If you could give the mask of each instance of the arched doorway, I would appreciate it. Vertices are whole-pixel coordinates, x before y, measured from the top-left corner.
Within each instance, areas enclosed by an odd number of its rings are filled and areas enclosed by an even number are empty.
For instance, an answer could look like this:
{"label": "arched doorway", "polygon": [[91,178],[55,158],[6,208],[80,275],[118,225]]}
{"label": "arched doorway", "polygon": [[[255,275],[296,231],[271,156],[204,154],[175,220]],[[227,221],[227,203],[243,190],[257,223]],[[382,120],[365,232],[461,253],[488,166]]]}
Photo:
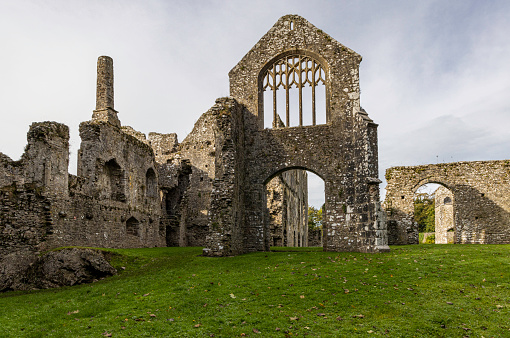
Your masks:
{"label": "arched doorway", "polygon": [[269,244],[273,247],[301,247],[322,246],[323,228],[323,219],[322,214],[324,206],[324,181],[317,175],[310,171],[302,169],[289,169],[281,171],[272,177],[265,184],[266,208],[265,219],[265,227],[269,229]]}
{"label": "arched doorway", "polygon": [[415,192],[414,197],[414,221],[418,224],[419,238],[419,243],[428,243],[443,244],[454,243],[455,234],[454,201],[454,196],[452,191],[447,187],[440,183],[425,183],[418,187]]}

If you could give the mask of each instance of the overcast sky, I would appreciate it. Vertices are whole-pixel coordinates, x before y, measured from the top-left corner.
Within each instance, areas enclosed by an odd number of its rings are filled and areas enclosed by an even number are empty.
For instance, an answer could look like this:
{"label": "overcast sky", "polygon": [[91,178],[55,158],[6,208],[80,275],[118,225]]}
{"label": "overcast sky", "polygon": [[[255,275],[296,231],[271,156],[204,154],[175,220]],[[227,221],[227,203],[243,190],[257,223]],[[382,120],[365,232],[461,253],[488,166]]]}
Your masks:
{"label": "overcast sky", "polygon": [[[341,43],[362,55],[360,75],[362,105],[379,127],[379,152],[380,178],[384,180],[384,169],[393,166],[471,160],[509,159],[510,90],[510,1],[361,1],[239,1],[110,1],[106,0],[54,1],[0,0],[0,105],[2,121],[0,125],[0,151],[17,160],[22,154],[29,125],[34,121],[57,121],[69,125],[71,132],[71,174],[76,172],[76,154],[79,144],[78,126],[81,121],[90,120],[95,103],[96,60],[99,55],[112,56],[115,69],[115,105],[122,123],[143,132],[177,133],[180,141],[190,132],[195,121],[212,106],[217,97],[228,96],[228,73],[282,15],[299,14]],[[317,194],[311,187],[311,204],[319,204]]]}

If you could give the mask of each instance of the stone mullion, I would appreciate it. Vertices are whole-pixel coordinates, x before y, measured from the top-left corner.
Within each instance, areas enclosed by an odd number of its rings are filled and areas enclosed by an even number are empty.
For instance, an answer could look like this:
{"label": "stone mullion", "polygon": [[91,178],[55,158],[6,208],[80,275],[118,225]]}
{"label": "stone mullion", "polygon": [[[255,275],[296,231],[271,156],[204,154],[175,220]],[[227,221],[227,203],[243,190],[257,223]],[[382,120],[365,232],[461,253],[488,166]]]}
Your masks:
{"label": "stone mullion", "polygon": [[272,90],[273,88],[273,128],[277,126],[278,125],[277,118],[277,96],[276,73],[276,64],[273,64],[273,72],[272,76],[273,80],[273,85]]}
{"label": "stone mullion", "polygon": [[315,80],[315,61],[312,61],[312,78],[311,82],[312,90],[312,125],[316,126],[316,111],[315,92],[316,83]]}
{"label": "stone mullion", "polygon": [[300,56],[298,60],[299,64],[299,75],[298,79],[299,99],[299,126],[303,126],[303,118],[302,95],[302,63],[303,61],[301,57]]}
{"label": "stone mullion", "polygon": [[288,62],[289,61],[285,62],[285,84],[284,84],[286,92],[286,127],[290,127],[290,114],[289,109],[290,111],[289,100],[289,66]]}

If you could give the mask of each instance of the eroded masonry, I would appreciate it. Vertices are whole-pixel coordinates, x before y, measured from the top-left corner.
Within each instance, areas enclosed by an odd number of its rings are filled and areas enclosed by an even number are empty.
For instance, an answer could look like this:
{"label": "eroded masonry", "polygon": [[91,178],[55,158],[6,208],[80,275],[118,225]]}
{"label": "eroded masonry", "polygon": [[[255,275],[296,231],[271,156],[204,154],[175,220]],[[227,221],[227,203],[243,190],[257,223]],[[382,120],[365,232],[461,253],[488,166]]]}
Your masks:
{"label": "eroded masonry", "polygon": [[418,226],[414,219],[414,194],[419,187],[428,183],[436,183],[442,186],[436,193],[435,199],[436,207],[436,243],[445,243],[449,242],[460,243],[501,244],[510,243],[510,160],[482,161],[448,163],[407,167],[395,167],[387,169],[386,178],[388,183],[385,204],[388,220],[388,239],[390,244],[418,244]]}
{"label": "eroded masonry", "polygon": [[377,143],[377,126],[360,106],[359,73],[360,56],[299,16],[289,15],[281,18],[230,72],[230,97],[219,99],[196,123],[192,132],[179,144],[176,134],[149,133],[148,137],[130,127],[122,126],[114,107],[113,60],[103,55],[98,59],[97,78],[97,102],[91,120],[81,123],[77,176],[68,174],[69,152],[69,132],[67,126],[54,122],[33,123],[29,128],[27,149],[18,162],[0,153],[0,257],[15,253],[34,253],[61,246],[124,247],[183,246],[204,246],[203,255],[222,256],[269,250],[271,245],[308,246],[306,169],[322,177],[325,185],[325,203],[322,235],[314,235],[314,242],[328,251],[380,252],[388,250],[385,218],[379,202]]}

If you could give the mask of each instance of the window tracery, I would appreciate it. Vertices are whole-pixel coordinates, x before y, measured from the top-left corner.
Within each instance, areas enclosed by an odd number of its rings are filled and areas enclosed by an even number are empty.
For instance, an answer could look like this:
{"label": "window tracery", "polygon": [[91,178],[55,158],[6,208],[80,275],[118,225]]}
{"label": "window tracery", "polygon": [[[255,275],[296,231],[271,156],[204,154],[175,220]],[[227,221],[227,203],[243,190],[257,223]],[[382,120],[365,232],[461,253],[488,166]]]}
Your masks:
{"label": "window tracery", "polygon": [[284,126],[290,126],[290,90],[293,88],[298,88],[299,126],[303,126],[303,88],[307,86],[311,87],[311,105],[312,125],[317,125],[316,98],[316,87],[321,84],[326,86],[326,73],[322,65],[316,60],[310,56],[301,54],[294,54],[281,57],[268,67],[262,79],[262,91],[271,90],[273,95],[273,128],[282,127],[282,122],[279,117],[277,109],[277,90],[281,89],[285,90],[285,116],[286,118]]}

